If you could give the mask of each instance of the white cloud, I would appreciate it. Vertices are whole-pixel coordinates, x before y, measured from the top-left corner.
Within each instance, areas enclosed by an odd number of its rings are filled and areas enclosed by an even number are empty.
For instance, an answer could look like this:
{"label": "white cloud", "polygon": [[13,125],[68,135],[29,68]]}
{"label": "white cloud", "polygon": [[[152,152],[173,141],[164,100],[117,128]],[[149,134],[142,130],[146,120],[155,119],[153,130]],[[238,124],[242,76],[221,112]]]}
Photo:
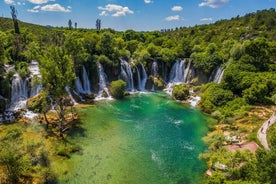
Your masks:
{"label": "white cloud", "polygon": [[41,7],[38,5],[33,8],[34,9],[39,9]]}
{"label": "white cloud", "polygon": [[100,16],[108,16],[109,15],[106,11],[102,11],[99,15]]}
{"label": "white cloud", "polygon": [[37,9],[27,9],[28,12],[34,13],[38,13],[40,11]]}
{"label": "white cloud", "polygon": [[228,3],[229,0],[205,0],[199,4],[200,7],[207,6],[211,7],[212,8],[217,8],[222,6],[227,3]]}
{"label": "white cloud", "polygon": [[27,9],[28,12],[34,13],[38,13],[41,6],[39,5],[36,6],[32,8],[34,9]]}
{"label": "white cloud", "polygon": [[144,0],[145,3],[150,4],[148,3],[153,3],[153,1],[151,0]]}
{"label": "white cloud", "polygon": [[102,11],[99,15],[101,16],[105,16],[109,15],[108,12],[113,14],[111,15],[115,17],[126,16],[127,12],[129,14],[133,14],[134,12],[127,7],[125,7],[118,5],[112,4],[108,4],[104,7],[98,7],[99,10],[103,10]]}
{"label": "white cloud", "polygon": [[43,11],[59,12],[67,12],[65,13],[71,12],[71,7],[69,6],[66,8],[62,6],[61,5],[56,3],[57,4],[51,4],[51,5],[49,4],[41,7],[40,9]]}
{"label": "white cloud", "polygon": [[54,0],[27,0],[31,3],[36,4],[44,4],[49,2],[50,1],[56,1]]}
{"label": "white cloud", "polygon": [[13,4],[14,2],[14,0],[5,0],[3,1],[7,4]]}
{"label": "white cloud", "polygon": [[173,15],[175,16],[170,16],[165,18],[166,21],[177,21],[181,18],[180,17],[179,15]]}
{"label": "white cloud", "polygon": [[212,21],[214,19],[210,18],[204,18],[200,19],[200,21]]}
{"label": "white cloud", "polygon": [[180,6],[175,6],[170,9],[173,11],[182,11],[184,9]]}

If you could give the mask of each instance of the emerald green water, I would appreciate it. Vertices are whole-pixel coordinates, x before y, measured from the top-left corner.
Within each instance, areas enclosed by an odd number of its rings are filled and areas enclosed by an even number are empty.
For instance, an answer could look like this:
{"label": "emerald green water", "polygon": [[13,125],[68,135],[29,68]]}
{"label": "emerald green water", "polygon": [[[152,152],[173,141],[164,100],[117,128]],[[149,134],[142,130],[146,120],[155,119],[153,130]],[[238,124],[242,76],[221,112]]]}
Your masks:
{"label": "emerald green water", "polygon": [[[83,148],[83,152],[81,155],[75,154],[71,159],[62,161],[63,165],[56,168],[58,172],[64,172],[59,178],[61,183],[66,183],[125,184],[178,184],[201,183],[205,168],[204,162],[199,160],[198,156],[205,148],[202,138],[207,131],[207,127],[203,116],[199,111],[180,105],[160,94],[137,94],[123,101],[103,102],[94,107],[81,110],[82,115],[83,128],[83,132],[76,132],[69,137],[69,141],[75,142]],[[64,168],[68,168],[65,173]]]}

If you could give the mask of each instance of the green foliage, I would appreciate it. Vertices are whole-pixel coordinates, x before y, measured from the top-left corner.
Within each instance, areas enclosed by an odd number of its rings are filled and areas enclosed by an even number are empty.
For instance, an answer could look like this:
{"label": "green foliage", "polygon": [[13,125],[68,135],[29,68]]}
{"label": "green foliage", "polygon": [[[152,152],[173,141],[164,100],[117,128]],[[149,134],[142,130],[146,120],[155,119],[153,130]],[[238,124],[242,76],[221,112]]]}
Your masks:
{"label": "green foliage", "polygon": [[41,92],[35,96],[32,97],[27,100],[27,108],[32,111],[38,113],[46,113],[49,109],[50,111],[51,105],[50,99],[47,96],[47,92],[43,91]]}
{"label": "green foliage", "polygon": [[253,58],[251,59],[249,59],[248,62],[259,68],[260,71],[264,71],[267,70],[267,65],[269,61],[269,53],[268,46],[269,48],[267,41],[263,39],[258,39],[253,41],[247,42],[245,44],[245,54],[247,54]]}
{"label": "green foliage", "polygon": [[96,56],[96,60],[97,62],[105,65],[105,64],[110,65],[112,64],[112,62],[108,57],[104,55],[99,55],[101,56]]}
{"label": "green foliage", "polygon": [[29,167],[27,159],[24,155],[22,148],[23,139],[22,136],[22,130],[18,128],[12,128],[14,129],[9,129],[4,135],[0,137],[0,145],[1,149],[0,156],[0,165],[4,167],[4,171],[7,177],[8,182],[13,183],[17,183],[22,175],[28,171]]}
{"label": "green foliage", "polygon": [[273,149],[274,152],[276,148],[276,135],[275,137],[276,133],[276,128],[275,124],[271,126],[270,127],[267,134],[268,143],[271,149]]}
{"label": "green foliage", "polygon": [[247,102],[247,103],[251,104],[255,104],[259,102],[261,103],[265,101],[264,100],[265,94],[267,94],[268,90],[266,85],[265,84],[261,84],[255,83],[251,85],[251,87],[243,91],[243,96]]}
{"label": "green foliage", "polygon": [[112,81],[110,85],[110,91],[112,96],[117,99],[121,99],[123,98],[125,94],[126,82],[125,82],[122,80],[118,80],[116,81]]}
{"label": "green foliage", "polygon": [[176,85],[173,87],[172,94],[173,98],[177,100],[182,100],[180,101],[186,100],[189,96],[189,89],[187,85],[185,84],[178,84],[180,85]]}
{"label": "green foliage", "polygon": [[50,47],[40,61],[41,65],[40,69],[42,74],[42,82],[45,88],[54,99],[62,97],[66,92],[65,91],[65,87],[70,84],[72,83],[72,82],[75,78],[75,74],[73,71],[73,63],[69,56],[65,53],[64,49],[60,47]]}
{"label": "green foliage", "polygon": [[234,98],[232,91],[223,89],[221,85],[213,83],[212,83],[208,85],[207,86],[202,95],[201,103],[201,107],[206,111],[209,112],[213,111],[216,107],[220,107],[225,105],[226,103]]}
{"label": "green foliage", "polygon": [[40,68],[42,76],[42,83],[46,92],[48,92],[47,96],[49,95],[57,104],[57,109],[59,120],[59,134],[62,138],[65,121],[65,108],[68,104],[67,98],[65,98],[66,94],[65,87],[71,84],[75,78],[75,74],[73,70],[73,66],[74,64],[70,56],[66,54],[64,48],[60,47],[50,47],[43,56],[40,61]]}
{"label": "green foliage", "polygon": [[222,53],[219,52],[218,49],[217,45],[213,43],[211,43],[203,50],[204,49],[199,49],[200,51],[195,50],[191,56],[191,58],[192,58],[196,68],[198,68],[202,70],[207,74],[211,73],[211,72],[214,68],[224,62],[224,56],[223,58]]}
{"label": "green foliage", "polygon": [[26,78],[27,76],[28,74],[29,76],[29,72],[28,68],[29,64],[26,62],[20,62],[16,65],[16,69],[19,74],[22,78]]}
{"label": "green foliage", "polygon": [[276,106],[276,94],[274,94],[271,99]]}

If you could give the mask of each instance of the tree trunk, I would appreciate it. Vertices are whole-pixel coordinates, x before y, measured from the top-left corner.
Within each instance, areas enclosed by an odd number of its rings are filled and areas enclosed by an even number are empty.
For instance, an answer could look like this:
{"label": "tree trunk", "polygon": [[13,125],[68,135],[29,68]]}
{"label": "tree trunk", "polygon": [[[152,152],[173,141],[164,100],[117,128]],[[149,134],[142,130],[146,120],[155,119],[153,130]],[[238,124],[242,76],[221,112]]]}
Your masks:
{"label": "tree trunk", "polygon": [[49,123],[48,119],[47,118],[45,111],[44,114],[43,112],[44,118],[46,122],[46,129],[48,129]]}
{"label": "tree trunk", "polygon": [[63,133],[65,118],[64,116],[65,112],[63,101],[63,99],[61,99],[58,101],[59,111],[56,112],[58,112],[59,120],[59,136],[63,138]]}

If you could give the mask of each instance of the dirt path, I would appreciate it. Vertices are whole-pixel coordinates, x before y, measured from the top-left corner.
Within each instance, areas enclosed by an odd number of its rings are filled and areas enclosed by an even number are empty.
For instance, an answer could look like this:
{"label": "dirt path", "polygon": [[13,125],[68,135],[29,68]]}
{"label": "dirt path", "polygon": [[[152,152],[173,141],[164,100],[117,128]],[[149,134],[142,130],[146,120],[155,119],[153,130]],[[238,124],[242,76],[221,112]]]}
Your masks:
{"label": "dirt path", "polygon": [[274,112],[270,118],[266,121],[263,124],[258,131],[257,136],[259,140],[265,149],[270,151],[270,149],[267,142],[266,133],[270,126],[276,122],[276,113]]}

